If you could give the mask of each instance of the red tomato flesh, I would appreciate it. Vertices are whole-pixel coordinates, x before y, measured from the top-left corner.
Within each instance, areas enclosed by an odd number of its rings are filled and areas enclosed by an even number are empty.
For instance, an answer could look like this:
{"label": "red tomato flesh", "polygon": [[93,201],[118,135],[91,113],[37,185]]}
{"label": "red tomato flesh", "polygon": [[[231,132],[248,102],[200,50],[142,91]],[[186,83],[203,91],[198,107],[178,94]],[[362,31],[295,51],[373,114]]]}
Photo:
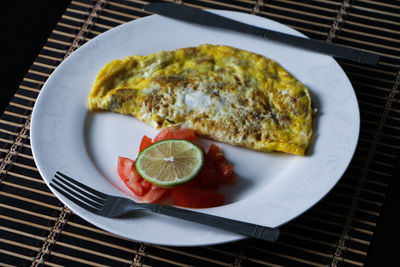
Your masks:
{"label": "red tomato flesh", "polygon": [[222,163],[217,166],[217,172],[219,180],[221,183],[222,184],[230,184],[234,183],[235,179],[235,175],[233,167],[233,165],[225,163]]}
{"label": "red tomato flesh", "polygon": [[[212,183],[215,187],[208,187],[213,188],[218,187],[223,184],[232,184],[235,180],[235,175],[233,165],[229,164],[218,146],[214,144],[211,144],[205,158],[205,164],[204,169],[211,169],[216,171],[215,178],[216,181],[211,180],[212,175],[203,176],[202,179],[207,180],[199,184],[208,184]],[[210,173],[210,171],[207,172]]]}
{"label": "red tomato flesh", "polygon": [[[140,176],[142,178],[139,181],[140,184],[145,192],[147,192],[151,189],[153,185],[151,183],[144,179]],[[134,165],[135,170],[136,172],[136,169]]]}
{"label": "red tomato flesh", "polygon": [[211,166],[215,166],[215,165],[226,161],[226,160],[220,149],[220,147],[214,144],[211,144],[208,151],[206,155],[206,164]]}
{"label": "red tomato flesh", "polygon": [[[218,146],[212,143],[207,153],[202,149],[205,156],[205,163],[203,168],[197,176],[187,184],[178,186],[170,189],[166,188],[162,188],[152,184],[141,177],[135,167],[135,161],[124,157],[119,157],[118,164],[118,173],[121,179],[136,196],[140,197],[141,201],[147,203],[153,203],[158,202],[165,197],[171,194],[175,205],[188,208],[208,208],[223,205],[225,199],[224,195],[218,192],[217,189],[220,185],[227,184],[232,184],[235,180],[235,175],[233,165],[229,164]],[[146,148],[156,142],[168,139],[184,139],[192,142],[195,141],[195,135],[192,130],[176,126],[162,130],[153,140],[147,136],[143,136],[140,144],[139,153]]]}
{"label": "red tomato flesh", "polygon": [[153,185],[149,191],[141,198],[141,201],[145,203],[155,203],[162,199],[166,194],[170,192],[169,189],[165,188],[158,187]]}
{"label": "red tomato flesh", "polygon": [[144,135],[142,139],[140,144],[139,153],[149,146],[153,144],[152,139],[149,137],[145,135]]}
{"label": "red tomato flesh", "polygon": [[128,158],[120,157],[118,159],[118,166],[117,170],[120,177],[124,182],[127,182],[130,178],[132,166],[134,166],[134,161]]}
{"label": "red tomato flesh", "polygon": [[173,126],[175,127],[170,127],[162,130],[154,139],[153,141],[154,143],[162,140],[173,139],[184,139],[190,141],[194,141],[196,137],[193,130],[186,128],[182,128],[178,126]]}
{"label": "red tomato flesh", "polygon": [[219,178],[218,180],[217,170],[213,168],[208,168],[204,167],[200,173],[200,181],[198,184],[199,187],[207,189],[216,189],[219,187],[220,183]]}
{"label": "red tomato flesh", "polygon": [[188,208],[206,208],[218,206],[223,205],[225,199],[224,195],[220,193],[215,190],[207,189],[202,189],[194,187],[188,186],[179,186],[171,189],[173,200],[175,205]]}
{"label": "red tomato flesh", "polygon": [[[119,156],[118,163],[118,173],[123,182],[127,185],[127,186],[135,195],[140,197],[147,193],[150,190],[151,184],[146,181],[140,176],[135,167],[135,161],[132,160],[128,158],[120,157]],[[150,184],[150,186],[146,185],[146,183]]]}

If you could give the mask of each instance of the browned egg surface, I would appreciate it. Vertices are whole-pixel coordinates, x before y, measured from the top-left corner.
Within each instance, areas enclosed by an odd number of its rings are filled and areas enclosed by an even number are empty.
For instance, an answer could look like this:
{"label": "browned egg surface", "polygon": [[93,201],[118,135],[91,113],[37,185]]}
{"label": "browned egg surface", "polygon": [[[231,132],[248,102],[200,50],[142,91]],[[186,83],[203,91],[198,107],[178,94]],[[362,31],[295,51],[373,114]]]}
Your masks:
{"label": "browned egg surface", "polygon": [[101,70],[93,85],[89,100],[89,110],[103,110],[132,115],[140,120],[157,128],[162,128],[177,124],[193,129],[198,134],[219,141],[261,151],[280,151],[300,155],[304,155],[309,145],[312,134],[312,115],[311,100],[308,89],[274,61],[258,54],[226,46],[204,44],[197,47],[183,48],[172,51],[164,51],[145,56],[136,55],[112,61]]}

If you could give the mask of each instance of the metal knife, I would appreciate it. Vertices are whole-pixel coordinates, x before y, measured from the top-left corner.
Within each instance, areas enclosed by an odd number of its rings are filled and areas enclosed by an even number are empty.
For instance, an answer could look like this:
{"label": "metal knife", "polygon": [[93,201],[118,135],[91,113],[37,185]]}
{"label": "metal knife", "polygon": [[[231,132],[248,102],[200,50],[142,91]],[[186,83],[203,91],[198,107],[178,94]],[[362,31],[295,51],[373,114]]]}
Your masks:
{"label": "metal knife", "polygon": [[340,45],[329,43],[322,41],[304,38],[254,26],[237,21],[218,15],[199,9],[180,4],[166,3],[151,3],[144,6],[144,10],[150,12],[155,13],[172,18],[203,25],[221,28],[258,36],[263,38],[272,40],[314,51],[326,54],[332,56],[371,65],[376,65],[380,59],[379,55],[364,51]]}

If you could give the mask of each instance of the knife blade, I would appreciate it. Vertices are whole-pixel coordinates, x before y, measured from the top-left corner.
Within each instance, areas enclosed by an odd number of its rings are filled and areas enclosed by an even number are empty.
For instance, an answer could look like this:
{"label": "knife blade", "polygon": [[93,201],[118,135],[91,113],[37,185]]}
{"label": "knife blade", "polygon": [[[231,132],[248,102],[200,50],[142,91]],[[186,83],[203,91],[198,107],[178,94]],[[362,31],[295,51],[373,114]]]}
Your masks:
{"label": "knife blade", "polygon": [[263,28],[250,25],[196,8],[180,4],[166,3],[151,3],[144,6],[144,10],[164,16],[189,22],[195,23],[207,26],[216,27],[258,36],[267,39],[306,49],[336,57],[351,60],[360,63],[371,65],[375,65],[380,61],[380,56],[376,54],[344,46],[317,40],[300,37]]}

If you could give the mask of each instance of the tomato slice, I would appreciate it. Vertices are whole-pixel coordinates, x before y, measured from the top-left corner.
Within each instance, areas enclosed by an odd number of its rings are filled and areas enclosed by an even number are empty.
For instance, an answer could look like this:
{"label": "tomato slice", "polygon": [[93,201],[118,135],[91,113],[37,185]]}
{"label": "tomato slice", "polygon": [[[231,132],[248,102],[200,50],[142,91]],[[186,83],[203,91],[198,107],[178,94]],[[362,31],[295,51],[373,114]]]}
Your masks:
{"label": "tomato slice", "polygon": [[162,140],[171,139],[184,139],[190,141],[194,141],[195,139],[195,135],[193,130],[186,128],[182,128],[179,126],[173,126],[175,127],[170,127],[162,130],[154,139],[153,141],[154,143]]}
{"label": "tomato slice", "polygon": [[226,160],[220,149],[221,148],[213,143],[210,146],[208,151],[206,155],[206,165],[215,167],[216,165],[221,163],[226,162]]}
{"label": "tomato slice", "polygon": [[204,167],[200,173],[200,181],[198,184],[201,188],[210,189],[217,189],[220,184],[220,180],[218,178],[217,170],[214,168],[208,168]]}
{"label": "tomato slice", "polygon": [[118,160],[118,166],[117,170],[120,178],[125,182],[126,182],[130,179],[132,167],[132,165],[133,167],[135,162],[129,158],[119,157]]}
{"label": "tomato slice", "polygon": [[[152,184],[146,180],[141,177],[141,180],[140,178],[139,182],[142,187],[143,188],[144,192],[148,192],[152,187]],[[135,169],[136,171],[136,168]]]}
{"label": "tomato slice", "polygon": [[143,179],[136,170],[134,163],[129,177],[129,179],[125,182],[129,189],[136,195],[140,197],[144,195],[145,193],[144,189],[140,182],[143,180]]}
{"label": "tomato slice", "polygon": [[165,196],[169,191],[169,189],[165,188],[158,187],[153,185],[149,191],[141,198],[141,201],[145,203],[155,203],[157,202]]}
{"label": "tomato slice", "polygon": [[[140,198],[143,203],[156,203],[171,193],[175,205],[190,208],[208,208],[223,205],[225,200],[225,196],[216,190],[221,184],[230,184],[234,182],[235,178],[233,167],[226,159],[222,153],[219,146],[212,143],[207,153],[202,149],[205,156],[205,163],[203,168],[199,174],[191,181],[186,184],[172,188],[161,188],[143,179],[137,171],[135,165],[135,161],[128,158],[119,157],[118,162],[118,173],[121,179],[134,194]],[[192,130],[178,126],[174,126],[163,130],[152,140],[146,135],[142,138],[139,149],[139,152],[156,142],[168,139],[183,139],[195,142],[195,135]]]}
{"label": "tomato slice", "polygon": [[221,184],[230,184],[234,183],[235,179],[235,175],[233,167],[233,165],[225,163],[222,163],[217,166],[217,172],[219,180]]}
{"label": "tomato slice", "polygon": [[149,182],[150,186],[146,184],[147,181],[144,180],[137,171],[135,167],[135,161],[132,160],[128,158],[120,157],[119,156],[118,163],[118,173],[121,179],[127,186],[136,196],[140,197],[147,193],[150,189],[151,188],[151,184]]}
{"label": "tomato slice", "polygon": [[144,135],[142,139],[140,144],[139,153],[143,150],[149,146],[153,144],[152,139],[149,137],[145,135]]}
{"label": "tomato slice", "polygon": [[188,186],[179,186],[171,189],[173,200],[175,205],[188,208],[206,208],[218,206],[223,205],[225,199],[224,195],[220,193],[215,190],[207,189],[202,189],[194,187]]}

